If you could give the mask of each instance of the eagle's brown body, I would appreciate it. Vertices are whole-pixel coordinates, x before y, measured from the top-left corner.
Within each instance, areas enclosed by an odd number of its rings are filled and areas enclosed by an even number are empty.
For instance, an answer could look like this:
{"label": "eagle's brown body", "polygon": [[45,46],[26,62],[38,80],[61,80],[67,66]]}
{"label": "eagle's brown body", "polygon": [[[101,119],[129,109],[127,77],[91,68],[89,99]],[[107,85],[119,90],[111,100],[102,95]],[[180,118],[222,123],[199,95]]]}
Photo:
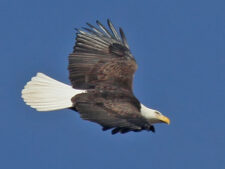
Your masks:
{"label": "eagle's brown body", "polygon": [[137,68],[137,65],[135,60],[129,49],[125,36],[121,28],[120,29],[120,36],[110,21],[108,20],[109,31],[98,21],[97,22],[99,29],[88,23],[89,28],[83,28],[87,31],[77,30],[77,34],[76,41],[73,52],[69,56],[69,64],[68,68],[70,81],[71,81],[72,87],[55,80],[39,72],[25,87],[22,92],[22,97],[27,104],[39,111],[50,111],[68,108],[78,111],[83,119],[98,123],[103,127],[103,130],[112,129],[112,133],[114,134],[118,132],[123,133],[131,131],[138,131],[145,130],[154,132],[154,128],[152,124],[164,122],[169,124],[169,119],[156,110],[150,109],[140,103],[133,93],[132,87],[134,74]]}
{"label": "eagle's brown body", "polygon": [[83,119],[98,123],[103,126],[103,130],[114,128],[112,132],[114,134],[118,132],[124,133],[129,131],[154,130],[153,126],[145,119],[141,116],[140,111],[140,104],[138,100],[132,95],[128,94],[121,94],[120,90],[111,92],[107,91],[90,90],[86,93],[80,94],[72,98],[74,105],[75,110],[78,111]]}

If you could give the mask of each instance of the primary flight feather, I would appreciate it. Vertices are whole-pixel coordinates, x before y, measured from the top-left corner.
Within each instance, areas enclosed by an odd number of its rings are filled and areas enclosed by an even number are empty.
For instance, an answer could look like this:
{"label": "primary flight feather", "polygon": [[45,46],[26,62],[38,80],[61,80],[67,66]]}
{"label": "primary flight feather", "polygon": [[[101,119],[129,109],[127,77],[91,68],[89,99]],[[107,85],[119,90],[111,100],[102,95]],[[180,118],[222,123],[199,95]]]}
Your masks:
{"label": "primary flight feather", "polygon": [[136,132],[144,130],[151,131],[155,131],[153,124],[158,123],[171,123],[168,117],[162,115],[159,111],[148,108],[139,102],[137,98],[134,96],[132,88],[134,74],[137,68],[137,65],[135,59],[131,53],[123,30],[120,28],[118,33],[109,19],[107,21],[109,29],[105,28],[99,21],[96,22],[99,27],[96,27],[87,22],[88,28],[83,28],[83,30],[77,30],[76,42],[73,51],[69,56],[69,64],[68,68],[69,72],[69,76],[72,86],[67,85],[63,83],[53,79],[42,73],[39,73],[28,82],[22,91],[22,98],[24,99],[25,103],[38,111],[50,111],[64,109],[68,108],[77,111],[83,119],[95,122],[101,125],[103,130],[112,129],[112,134],[119,133],[126,133],[130,131],[134,131]]}

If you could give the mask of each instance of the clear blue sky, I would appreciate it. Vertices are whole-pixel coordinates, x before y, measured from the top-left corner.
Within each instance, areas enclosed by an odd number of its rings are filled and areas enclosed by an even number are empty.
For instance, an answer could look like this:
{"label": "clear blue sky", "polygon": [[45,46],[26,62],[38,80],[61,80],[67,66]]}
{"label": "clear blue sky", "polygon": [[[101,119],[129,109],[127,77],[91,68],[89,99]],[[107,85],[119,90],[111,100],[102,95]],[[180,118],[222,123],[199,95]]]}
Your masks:
{"label": "clear blue sky", "polygon": [[[83,1],[69,0],[65,1],[53,0],[46,1],[42,0],[35,1],[27,0],[0,0],[0,51],[1,55],[0,70],[0,103],[1,107],[0,116],[0,169],[132,169],[225,169],[225,19],[225,0],[161,0],[137,1],[131,0],[127,1],[117,0],[112,1],[98,0],[89,0]],[[134,86],[135,95],[146,105],[159,110],[171,118],[171,125],[160,124],[156,126],[156,134],[147,132],[112,135],[108,132],[102,132],[101,127],[96,124],[81,120],[77,112],[66,110],[45,113],[37,112],[24,104],[20,95],[21,90],[27,81],[38,72],[42,72],[68,84],[67,58],[74,44],[75,33],[74,29],[84,26],[87,21],[94,24],[97,18],[104,24],[109,17],[117,28],[121,26],[124,30],[133,54],[140,65],[135,77]]]}

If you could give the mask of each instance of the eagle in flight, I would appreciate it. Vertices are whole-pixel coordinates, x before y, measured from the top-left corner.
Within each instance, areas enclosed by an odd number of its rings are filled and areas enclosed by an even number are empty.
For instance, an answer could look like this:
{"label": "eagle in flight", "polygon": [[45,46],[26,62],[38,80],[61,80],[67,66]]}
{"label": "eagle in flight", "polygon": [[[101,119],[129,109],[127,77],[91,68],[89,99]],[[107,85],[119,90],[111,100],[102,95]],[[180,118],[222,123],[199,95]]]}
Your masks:
{"label": "eagle in flight", "polygon": [[68,68],[69,72],[69,76],[72,86],[63,83],[53,79],[42,73],[39,73],[28,82],[22,91],[22,97],[25,103],[38,111],[53,111],[67,108],[77,111],[83,119],[97,123],[101,125],[103,131],[110,129],[112,129],[112,134],[121,133],[126,133],[130,131],[138,132],[144,130],[155,132],[153,124],[158,123],[165,123],[170,124],[170,119],[163,115],[159,111],[148,108],[139,102],[139,101],[134,95],[132,86],[134,74],[137,68],[137,65],[135,59],[130,50],[123,30],[120,28],[118,33],[110,20],[107,20],[109,30],[98,21],[96,21],[98,28],[87,22],[87,27],[82,30],[77,29],[76,42],[73,51],[69,56],[69,64]]}

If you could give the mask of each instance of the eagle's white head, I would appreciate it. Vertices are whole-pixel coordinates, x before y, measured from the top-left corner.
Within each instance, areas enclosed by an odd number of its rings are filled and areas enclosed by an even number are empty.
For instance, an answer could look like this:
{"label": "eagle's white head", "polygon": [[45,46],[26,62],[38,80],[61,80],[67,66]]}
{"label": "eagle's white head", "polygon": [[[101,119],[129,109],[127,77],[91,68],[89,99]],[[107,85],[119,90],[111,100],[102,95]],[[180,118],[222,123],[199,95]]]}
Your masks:
{"label": "eagle's white head", "polygon": [[147,119],[151,124],[160,123],[165,123],[170,124],[170,119],[167,117],[161,114],[159,111],[148,108],[142,104],[141,105],[141,115]]}

